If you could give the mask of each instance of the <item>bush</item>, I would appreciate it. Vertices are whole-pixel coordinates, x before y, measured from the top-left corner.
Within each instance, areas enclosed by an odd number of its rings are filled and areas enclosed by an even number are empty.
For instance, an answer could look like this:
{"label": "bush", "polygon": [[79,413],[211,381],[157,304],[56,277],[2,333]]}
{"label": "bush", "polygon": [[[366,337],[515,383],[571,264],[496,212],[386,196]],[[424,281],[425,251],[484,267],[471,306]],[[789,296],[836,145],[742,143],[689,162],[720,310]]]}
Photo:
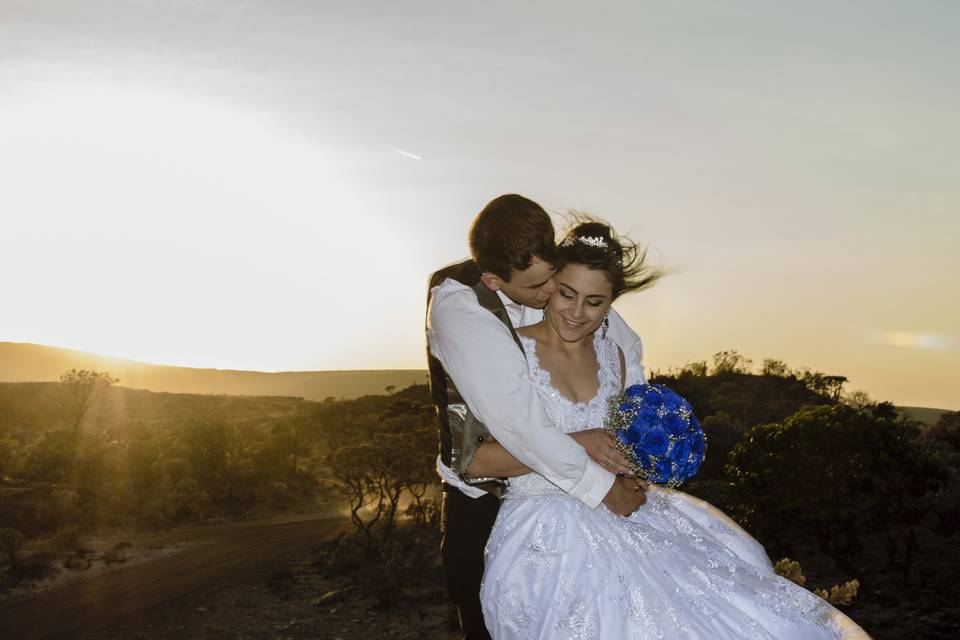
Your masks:
{"label": "bush", "polygon": [[16,568],[11,571],[18,581],[32,581],[45,579],[59,572],[59,568],[56,565],[58,557],[56,553],[48,551],[38,551],[27,556],[17,564]]}
{"label": "bush", "polygon": [[792,549],[811,544],[852,568],[850,561],[869,546],[882,548],[888,563],[900,569],[907,583],[921,521],[934,513],[928,501],[946,486],[950,470],[917,439],[919,431],[913,424],[876,415],[872,411],[841,405],[806,408],[780,424],[759,425],[748,432],[732,452],[726,472],[730,482],[724,506],[743,526],[777,554],[793,553]]}
{"label": "bush", "polygon": [[64,568],[72,570],[81,570],[90,568],[94,559],[96,554],[92,549],[84,548],[76,548],[73,552],[64,562]]}
{"label": "bush", "polygon": [[75,551],[79,546],[81,538],[79,530],[76,525],[68,525],[63,527],[57,532],[52,541],[54,549],[62,553]]}

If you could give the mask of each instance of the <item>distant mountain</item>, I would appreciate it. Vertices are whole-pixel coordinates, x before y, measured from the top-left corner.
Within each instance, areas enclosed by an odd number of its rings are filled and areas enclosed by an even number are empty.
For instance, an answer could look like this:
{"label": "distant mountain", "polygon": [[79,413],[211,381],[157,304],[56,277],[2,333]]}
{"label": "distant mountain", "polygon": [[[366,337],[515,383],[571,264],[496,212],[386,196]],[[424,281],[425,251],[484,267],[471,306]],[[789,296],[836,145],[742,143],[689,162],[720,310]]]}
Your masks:
{"label": "distant mountain", "polygon": [[0,382],[56,381],[63,372],[73,368],[106,371],[121,381],[117,385],[129,388],[180,393],[273,396],[296,396],[311,400],[321,400],[328,397],[353,398],[363,395],[382,393],[389,386],[400,388],[427,381],[427,370],[360,370],[285,372],[269,373],[253,371],[206,369],[149,364],[125,359],[110,358],[86,352],[26,343],[0,342]]}
{"label": "distant mountain", "polygon": [[929,426],[936,424],[942,414],[948,413],[948,410],[922,407],[895,407],[902,417],[912,420],[914,420]]}

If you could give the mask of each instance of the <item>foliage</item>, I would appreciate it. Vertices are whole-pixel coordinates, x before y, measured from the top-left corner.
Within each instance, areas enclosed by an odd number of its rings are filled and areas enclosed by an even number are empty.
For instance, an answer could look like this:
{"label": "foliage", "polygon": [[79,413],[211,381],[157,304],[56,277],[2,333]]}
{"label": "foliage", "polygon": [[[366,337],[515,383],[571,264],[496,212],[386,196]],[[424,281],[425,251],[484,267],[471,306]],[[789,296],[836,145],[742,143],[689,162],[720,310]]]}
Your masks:
{"label": "foliage", "polygon": [[114,380],[107,374],[71,370],[57,383],[0,383],[0,527],[16,528],[29,539],[55,535],[54,547],[66,552],[78,538],[102,525],[164,525],[219,515],[241,514],[253,509],[287,508],[300,502],[316,503],[321,496],[323,442],[316,440],[317,426],[309,414],[313,404],[296,398],[255,398],[156,393],[112,387]]}
{"label": "foliage", "polygon": [[17,457],[19,447],[17,441],[9,436],[0,435],[0,483],[11,470],[14,461]]}
{"label": "foliage", "polygon": [[774,566],[774,570],[776,574],[789,580],[800,586],[805,586],[806,582],[806,578],[803,573],[800,563],[785,557],[778,561]]}
{"label": "foliage", "polygon": [[18,553],[24,542],[24,536],[20,531],[8,527],[0,528],[0,558],[2,558],[6,567],[11,568],[17,567],[18,563]]}
{"label": "foliage", "polygon": [[106,372],[97,372],[89,370],[83,370],[71,369],[60,376],[59,382],[64,389],[67,397],[70,414],[70,422],[73,431],[79,430],[83,419],[93,403],[105,388],[120,381]]}
{"label": "foliage", "polygon": [[923,434],[924,439],[931,441],[943,443],[952,449],[953,453],[960,453],[960,411],[942,413],[936,424],[926,430]]}
{"label": "foliage", "polygon": [[[844,583],[832,586],[829,590],[825,589],[813,589],[813,593],[835,606],[849,606],[858,594],[860,584],[858,580],[854,579]],[[791,581],[800,586],[806,586],[806,579],[800,563],[785,557],[778,561],[774,566],[775,573]]]}
{"label": "foliage", "polygon": [[417,524],[425,525],[432,521],[425,500],[427,490],[435,481],[432,456],[427,453],[436,445],[436,432],[432,407],[424,385],[416,385],[406,390],[392,394],[386,402],[372,407],[367,399],[360,399],[354,404],[364,408],[364,414],[347,413],[353,420],[353,429],[346,434],[339,429],[336,419],[344,415],[339,411],[322,413],[326,432],[337,432],[338,445],[327,454],[326,461],[341,494],[348,502],[351,520],[368,553],[381,552],[390,546],[397,521],[400,499],[405,495],[411,499],[411,510]]}
{"label": "foliage", "polygon": [[847,606],[851,604],[858,594],[860,586],[859,580],[854,579],[841,584],[832,586],[829,590],[821,589],[815,589],[814,593],[822,598],[834,606]]}
{"label": "foliage", "polygon": [[943,489],[949,477],[947,468],[916,441],[919,432],[914,425],[842,405],[805,408],[782,423],[759,425],[750,430],[732,452],[726,472],[729,482],[725,503],[727,510],[758,538],[778,551],[794,548],[812,538],[819,547],[838,558],[849,558],[863,551],[867,540],[875,540],[885,549],[887,564],[900,568],[906,582],[918,524],[930,511],[924,497]]}
{"label": "foliage", "polygon": [[745,374],[749,372],[752,361],[735,350],[726,350],[714,354],[712,371],[713,375],[732,374]]}

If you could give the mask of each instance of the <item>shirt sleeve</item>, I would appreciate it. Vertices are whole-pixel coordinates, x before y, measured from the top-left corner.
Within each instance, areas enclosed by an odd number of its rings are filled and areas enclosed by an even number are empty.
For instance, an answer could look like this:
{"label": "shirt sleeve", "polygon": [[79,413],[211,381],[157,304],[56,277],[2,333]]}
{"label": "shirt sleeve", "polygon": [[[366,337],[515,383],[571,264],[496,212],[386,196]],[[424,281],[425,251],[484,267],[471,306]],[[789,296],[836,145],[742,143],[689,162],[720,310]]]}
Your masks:
{"label": "shirt sleeve", "polygon": [[427,338],[431,353],[440,360],[474,415],[484,423],[493,437],[521,462],[569,494],[591,507],[599,505],[614,482],[615,476],[592,460],[578,443],[555,427],[546,412],[528,373],[526,358],[506,326],[491,313],[478,304],[474,291],[448,280],[433,289],[427,320]]}
{"label": "shirt sleeve", "polygon": [[621,349],[624,355],[626,367],[626,386],[645,383],[647,380],[642,362],[643,354],[641,338],[630,328],[617,311],[611,308],[608,317],[609,323],[608,334]]}

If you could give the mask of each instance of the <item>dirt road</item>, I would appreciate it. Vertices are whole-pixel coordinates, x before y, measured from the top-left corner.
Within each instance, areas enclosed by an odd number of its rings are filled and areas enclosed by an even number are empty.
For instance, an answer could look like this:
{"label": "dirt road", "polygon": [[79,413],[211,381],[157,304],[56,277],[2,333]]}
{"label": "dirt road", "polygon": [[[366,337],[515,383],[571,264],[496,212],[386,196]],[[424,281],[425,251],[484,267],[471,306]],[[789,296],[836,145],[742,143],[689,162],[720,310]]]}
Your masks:
{"label": "dirt road", "polygon": [[95,631],[101,632],[114,626],[138,620],[148,621],[157,611],[174,609],[220,587],[267,579],[290,556],[312,549],[327,535],[344,524],[345,518],[337,515],[290,522],[238,525],[223,531],[207,531],[200,534],[196,544],[178,553],[66,585],[35,595],[0,602],[0,639],[9,640],[55,638],[59,640],[81,637]]}

